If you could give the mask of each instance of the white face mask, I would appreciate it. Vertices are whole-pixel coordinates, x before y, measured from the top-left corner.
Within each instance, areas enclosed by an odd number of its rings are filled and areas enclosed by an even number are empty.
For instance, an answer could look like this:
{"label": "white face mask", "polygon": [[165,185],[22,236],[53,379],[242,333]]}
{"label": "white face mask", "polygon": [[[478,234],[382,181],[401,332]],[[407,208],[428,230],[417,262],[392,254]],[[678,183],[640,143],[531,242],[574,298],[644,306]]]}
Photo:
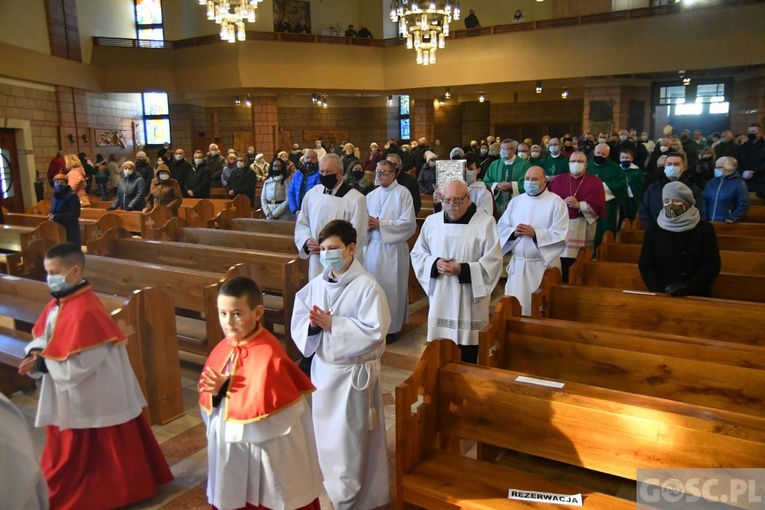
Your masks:
{"label": "white face mask", "polygon": [[170,177],[170,176],[168,173],[164,172],[159,174],[159,180],[163,181],[167,181]]}
{"label": "white face mask", "polygon": [[211,156],[215,157],[219,155],[219,151],[217,150],[213,150],[210,152]]}
{"label": "white face mask", "polygon": [[627,135],[620,135],[620,137],[619,137],[622,142],[626,141],[628,137]]}
{"label": "white face mask", "polygon": [[183,155],[179,154],[177,154],[174,156],[176,161],[180,161],[183,160]]}
{"label": "white face mask", "polygon": [[666,153],[669,149],[669,147],[661,145],[659,149],[661,151],[659,152]]}
{"label": "white face mask", "polygon": [[467,184],[471,184],[471,183],[475,182],[476,177],[476,173],[477,172],[468,170],[467,172],[466,170],[466,175],[465,179]]}
{"label": "white face mask", "polygon": [[245,164],[244,162],[237,162],[236,164],[237,168],[244,168]]}
{"label": "white face mask", "polygon": [[528,153],[524,151],[519,151],[517,154],[519,158],[523,159],[524,160],[528,159]]}
{"label": "white face mask", "polygon": [[203,160],[202,158],[194,158],[194,161],[197,166],[201,164],[202,164]]}
{"label": "white face mask", "polygon": [[608,141],[604,138],[599,138],[598,142],[601,144],[607,143],[605,142]]}
{"label": "white face mask", "polygon": [[531,152],[531,157],[534,159],[538,159],[540,157],[541,153],[539,152],[533,151],[535,152]]}
{"label": "white face mask", "polygon": [[580,162],[570,162],[569,165],[569,169],[571,174],[575,176],[578,176],[584,173],[585,166],[584,163]]}
{"label": "white face mask", "polygon": [[341,269],[345,266],[346,262],[345,258],[343,258],[343,253],[344,249],[340,248],[336,249],[326,250],[320,252],[320,262],[323,267],[332,271],[337,271]]}

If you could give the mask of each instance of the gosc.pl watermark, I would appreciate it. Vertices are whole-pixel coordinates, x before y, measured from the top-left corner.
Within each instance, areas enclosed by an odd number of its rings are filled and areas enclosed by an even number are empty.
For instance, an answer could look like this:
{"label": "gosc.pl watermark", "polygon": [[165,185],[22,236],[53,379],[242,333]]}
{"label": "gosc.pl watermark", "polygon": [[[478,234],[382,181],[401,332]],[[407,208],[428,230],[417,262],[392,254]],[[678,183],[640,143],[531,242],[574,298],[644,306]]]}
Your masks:
{"label": "gosc.pl watermark", "polygon": [[692,509],[761,509],[765,508],[765,469],[637,469],[637,510],[657,509],[661,510]]}

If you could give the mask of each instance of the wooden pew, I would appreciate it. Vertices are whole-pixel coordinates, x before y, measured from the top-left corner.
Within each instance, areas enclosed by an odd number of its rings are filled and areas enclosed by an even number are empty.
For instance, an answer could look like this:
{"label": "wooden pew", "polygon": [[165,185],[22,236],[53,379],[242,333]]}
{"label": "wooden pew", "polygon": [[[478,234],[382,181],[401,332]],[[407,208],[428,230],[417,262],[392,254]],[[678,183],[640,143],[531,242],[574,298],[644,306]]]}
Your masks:
{"label": "wooden pew", "polygon": [[57,243],[66,242],[66,233],[64,228],[61,224],[50,221],[43,221],[33,227],[4,224],[0,225],[0,249],[13,252],[19,252],[25,248],[34,241],[41,239],[49,239]]}
{"label": "wooden pew", "polygon": [[166,241],[177,241],[187,243],[252,250],[298,255],[293,235],[236,231],[231,231],[209,228],[197,228],[183,227],[175,220],[171,220],[164,226],[154,232],[154,239]]}
{"label": "wooden pew", "polygon": [[[99,299],[126,335],[127,349],[131,364],[148,403],[148,417],[151,424],[163,424],[169,422],[183,415],[183,406],[177,341],[174,322],[167,320],[168,315],[173,313],[171,302],[165,293],[157,289],[145,288],[128,294],[127,298],[104,294],[98,294]],[[26,324],[21,330],[8,330],[11,328],[0,328],[0,388],[5,394],[17,388],[7,385],[17,377],[16,371],[24,356],[24,345],[33,338],[27,332],[51,298],[47,285],[42,282],[5,275],[0,277],[0,314],[14,318],[17,324]],[[33,380],[24,375],[24,380],[34,388]]]}
{"label": "wooden pew", "polygon": [[481,365],[528,373],[543,377],[597,386],[765,417],[765,348],[738,343],[696,338],[545,318],[541,319],[522,316],[517,299],[506,296],[500,299],[489,325],[479,333],[479,356]]}
{"label": "wooden pew", "polygon": [[[598,261],[593,261],[581,255],[570,269],[569,282],[574,285],[582,285],[590,287],[601,287],[648,292],[643,281],[637,264],[616,262]],[[712,298],[738,300],[765,303],[765,275],[755,275],[720,273],[712,286]],[[580,255],[585,251],[581,250]]]}
{"label": "wooden pew", "polygon": [[[718,236],[758,237],[765,237],[765,223],[748,223],[744,222],[736,223],[712,222],[715,231]],[[641,230],[645,230],[639,218],[636,218],[634,222],[626,221],[624,224],[626,229]]]}
{"label": "wooden pew", "polygon": [[507,466],[469,458],[460,454],[458,439],[468,440],[632,480],[636,478],[638,468],[706,468],[711,466],[757,467],[765,453],[765,420],[759,417],[568,382],[561,389],[520,381],[526,374],[459,363],[459,350],[450,340],[430,342],[413,374],[396,389],[396,461],[397,509],[402,510],[409,504],[429,508],[529,508],[537,505],[507,499],[508,489],[529,490],[568,494],[583,493],[585,509],[611,509],[634,508],[636,503],[604,494],[598,486],[559,483],[559,474],[554,472],[547,477]]}
{"label": "wooden pew", "polygon": [[[717,242],[720,250],[729,251],[742,251],[761,252],[765,253],[765,237],[742,237],[717,235]],[[639,230],[624,230],[619,233],[618,243],[642,245],[644,237],[645,231]]]}
{"label": "wooden pew", "polygon": [[[184,204],[182,204],[179,210],[179,217],[184,220],[185,225],[192,227],[206,227],[210,219],[214,218],[216,213],[214,203],[206,199],[184,199]],[[187,200],[196,200],[196,203],[186,203]]]}
{"label": "wooden pew", "polygon": [[235,230],[249,232],[257,232],[267,234],[278,234],[294,236],[295,225],[295,221],[279,220],[270,220],[251,218],[236,218],[229,216],[226,211],[222,211],[210,226],[216,228],[227,230]]}
{"label": "wooden pew", "polygon": [[[159,206],[147,214],[137,211],[126,211],[122,210],[106,211],[105,209],[89,208],[83,208],[81,211],[81,218],[92,220],[99,220],[101,217],[109,214],[116,215],[121,219],[121,227],[131,232],[140,234],[142,237],[150,239],[154,229],[158,228],[165,224],[169,219],[173,217],[169,209],[163,206]],[[116,220],[107,220],[112,224]],[[88,239],[93,239],[91,235]]]}
{"label": "wooden pew", "polygon": [[[762,253],[720,250],[721,266],[721,272],[733,274],[760,275],[765,275],[765,257]],[[597,253],[598,260],[610,262],[637,263],[639,262],[642,245],[613,242],[612,233],[608,232],[611,236],[605,235]]]}
{"label": "wooden pew", "polygon": [[765,337],[761,336],[765,328],[765,304],[709,298],[679,297],[615,289],[566,285],[561,284],[560,272],[556,270],[547,270],[539,289],[532,294],[532,316],[631,329],[755,345],[765,345]]}
{"label": "wooden pew", "polygon": [[751,205],[747,213],[742,220],[742,222],[751,223],[765,223],[765,206],[759,205]]}
{"label": "wooden pew", "polygon": [[[182,268],[206,273],[211,271],[217,273],[216,282],[234,266],[241,265],[242,269],[236,273],[253,278],[259,285],[264,293],[264,303],[266,310],[264,321],[268,324],[280,324],[284,326],[286,343],[291,356],[297,358],[297,352],[292,343],[290,326],[294,304],[294,296],[301,287],[307,283],[306,266],[294,255],[289,255],[178,242],[165,242],[134,239],[124,230],[110,230],[101,238],[88,244],[88,254],[125,259],[136,263],[161,264],[178,270]],[[194,303],[177,298],[176,306],[207,314],[207,337],[210,349],[221,339],[216,309],[218,285],[213,296],[203,295],[202,300],[212,299],[211,308],[192,307]],[[211,336],[215,331],[219,337]]]}

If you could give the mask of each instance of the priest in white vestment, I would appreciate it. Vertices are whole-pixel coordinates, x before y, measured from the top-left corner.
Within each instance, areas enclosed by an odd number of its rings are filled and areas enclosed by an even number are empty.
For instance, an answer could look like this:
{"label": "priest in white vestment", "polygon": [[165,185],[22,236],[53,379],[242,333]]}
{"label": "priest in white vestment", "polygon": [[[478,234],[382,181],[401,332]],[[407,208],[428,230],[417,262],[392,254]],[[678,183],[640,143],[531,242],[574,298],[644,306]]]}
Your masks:
{"label": "priest in white vestment", "polygon": [[[307,192],[302,203],[296,224],[294,236],[300,258],[309,258],[309,280],[323,273],[319,259],[318,235],[327,223],[338,218],[350,222],[356,230],[359,246],[364,247],[366,243],[368,217],[364,195],[347,185],[343,178],[343,165],[341,159],[334,152],[323,156],[319,161],[320,183]],[[357,257],[363,264],[363,251],[358,249]]]}
{"label": "priest in white vestment", "polygon": [[311,368],[311,379],[317,389],[312,398],[313,423],[325,488],[335,510],[364,510],[386,505],[390,498],[385,426],[380,379],[380,359],[385,349],[385,339],[390,323],[389,307],[383,289],[353,256],[356,249],[356,233],[347,221],[331,221],[320,234],[321,263],[327,269],[318,277],[313,279],[297,293],[291,325],[294,342],[305,358],[315,354]]}
{"label": "priest in white vestment", "polygon": [[505,288],[505,295],[514,296],[519,300],[524,315],[531,315],[531,295],[539,286],[546,269],[552,267],[561,268],[560,257],[564,250],[569,221],[567,207],[562,198],[547,189],[547,181],[544,169],[539,166],[533,166],[527,171],[524,181],[525,193],[513,198],[498,223],[499,237],[503,253],[513,253],[507,268],[507,282]]}
{"label": "priest in white vestment", "polygon": [[465,361],[475,361],[477,357],[478,332],[489,322],[489,306],[492,293],[500,277],[502,260],[496,223],[492,217],[476,209],[470,198],[467,186],[463,181],[452,181],[447,186],[443,197],[444,212],[427,216],[417,241],[411,253],[412,262],[416,276],[429,298],[428,333],[426,339],[449,338],[460,346]]}
{"label": "priest in white vestment", "polygon": [[366,196],[367,210],[369,215],[367,244],[364,259],[364,267],[377,281],[384,290],[390,310],[391,321],[388,336],[399,333],[408,319],[408,300],[409,252],[407,241],[414,233],[417,227],[411,194],[407,188],[396,181],[396,168],[392,162],[384,160],[377,163],[376,170],[376,184],[379,186]]}

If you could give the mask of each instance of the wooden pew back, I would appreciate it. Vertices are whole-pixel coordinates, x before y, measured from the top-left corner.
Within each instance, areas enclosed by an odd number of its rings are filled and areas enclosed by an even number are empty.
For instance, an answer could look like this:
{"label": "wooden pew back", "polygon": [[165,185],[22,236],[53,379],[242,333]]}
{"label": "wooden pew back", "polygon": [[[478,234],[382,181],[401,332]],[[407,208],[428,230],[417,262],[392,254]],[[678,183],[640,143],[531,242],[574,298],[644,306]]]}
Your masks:
{"label": "wooden pew back", "polygon": [[[765,237],[749,237],[718,235],[717,239],[719,250],[730,251],[761,252],[765,253]],[[645,231],[639,230],[624,230],[619,235],[619,243],[628,244],[642,245]]]}
{"label": "wooden pew back", "polygon": [[292,221],[280,220],[271,220],[247,218],[234,218],[232,221],[232,230],[236,230],[250,232],[254,232],[266,234],[279,234],[283,235],[294,236],[296,222]]}

